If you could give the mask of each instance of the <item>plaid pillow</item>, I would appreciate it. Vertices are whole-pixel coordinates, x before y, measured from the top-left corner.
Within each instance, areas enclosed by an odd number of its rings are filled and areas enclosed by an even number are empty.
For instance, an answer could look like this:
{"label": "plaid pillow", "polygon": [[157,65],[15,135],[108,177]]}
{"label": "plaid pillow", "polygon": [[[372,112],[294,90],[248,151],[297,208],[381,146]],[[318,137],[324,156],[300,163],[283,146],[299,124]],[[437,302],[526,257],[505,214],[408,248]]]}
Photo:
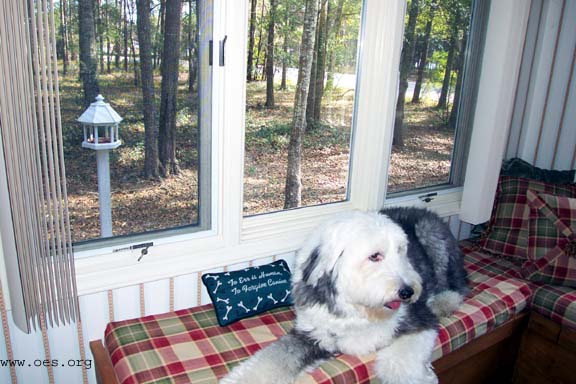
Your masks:
{"label": "plaid pillow", "polygon": [[531,280],[557,285],[576,287],[576,199],[549,195],[527,190],[527,197],[530,209],[528,260],[522,267],[522,272],[525,277]]}
{"label": "plaid pillow", "polygon": [[576,184],[552,184],[539,181],[507,176],[501,176],[499,182],[491,218],[487,228],[480,241],[480,245],[484,250],[495,254],[522,258],[527,259],[528,235],[529,230],[528,225],[530,211],[525,194],[529,189],[535,192],[567,197],[576,197]]}

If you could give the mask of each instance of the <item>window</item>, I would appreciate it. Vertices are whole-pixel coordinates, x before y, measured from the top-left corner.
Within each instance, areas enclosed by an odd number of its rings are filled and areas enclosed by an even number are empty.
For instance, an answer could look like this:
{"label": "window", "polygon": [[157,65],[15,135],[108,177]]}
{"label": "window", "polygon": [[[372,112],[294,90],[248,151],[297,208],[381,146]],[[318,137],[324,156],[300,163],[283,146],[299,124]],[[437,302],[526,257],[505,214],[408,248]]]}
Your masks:
{"label": "window", "polygon": [[[114,242],[138,241],[131,235],[146,234],[145,238],[169,234],[210,228],[210,181],[212,93],[212,68],[209,62],[213,9],[212,0],[182,1],[138,0],[60,0],[55,2],[57,52],[60,66],[59,76],[65,157],[72,238],[76,244],[86,247],[102,247],[100,242],[90,245],[85,242],[101,238],[104,227],[110,226]],[[99,193],[99,183],[107,183],[106,179],[98,176],[97,161],[99,149],[83,149],[82,128],[76,120],[99,92],[123,120],[119,125],[120,147],[108,151],[110,192]],[[108,224],[100,222],[99,199],[110,199],[112,222]]]}
{"label": "window", "polygon": [[412,0],[408,2],[400,69],[399,87],[387,192],[392,195],[410,193],[420,189],[462,185],[477,90],[480,66],[484,43],[485,30],[490,2],[466,0]]}
{"label": "window", "polygon": [[[316,205],[347,200],[349,195],[350,148],[356,97],[357,58],[363,0],[320,0],[313,18],[306,20],[306,6],[311,1],[250,0],[247,47],[245,152],[244,157],[244,215],[273,212],[287,208]],[[295,141],[295,110],[305,109],[305,122],[302,135],[301,152],[297,157],[288,154],[301,148]],[[309,82],[306,88],[307,99],[295,99],[299,87],[299,77],[308,72]],[[314,31],[307,46],[303,37],[303,33],[311,25]],[[296,167],[298,171],[290,172],[297,181],[287,182],[287,171]],[[308,55],[312,60],[308,70],[302,58]],[[287,183],[292,194],[299,195],[293,199],[286,195]]]}

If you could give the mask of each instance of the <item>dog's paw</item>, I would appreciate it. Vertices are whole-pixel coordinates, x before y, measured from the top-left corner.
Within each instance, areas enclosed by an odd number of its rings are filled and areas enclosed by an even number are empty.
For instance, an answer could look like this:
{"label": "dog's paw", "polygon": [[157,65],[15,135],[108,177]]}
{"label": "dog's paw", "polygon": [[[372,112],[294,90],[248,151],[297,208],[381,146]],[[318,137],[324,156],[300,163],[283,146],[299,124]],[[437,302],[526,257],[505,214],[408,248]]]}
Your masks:
{"label": "dog's paw", "polygon": [[438,384],[439,382],[437,377],[430,365],[418,367],[416,366],[410,370],[398,369],[398,367],[387,367],[393,369],[389,370],[384,370],[384,367],[380,366],[377,367],[377,373],[379,378],[383,384]]}

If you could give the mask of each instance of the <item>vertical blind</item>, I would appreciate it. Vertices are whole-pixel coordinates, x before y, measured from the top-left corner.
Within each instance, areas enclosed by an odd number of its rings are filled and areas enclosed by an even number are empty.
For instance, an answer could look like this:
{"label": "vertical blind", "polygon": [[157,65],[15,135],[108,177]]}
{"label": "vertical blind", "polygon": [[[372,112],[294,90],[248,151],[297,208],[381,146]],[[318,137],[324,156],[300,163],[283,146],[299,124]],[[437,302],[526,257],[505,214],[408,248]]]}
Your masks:
{"label": "vertical blind", "polygon": [[0,227],[13,316],[18,327],[28,333],[46,320],[51,326],[73,322],[78,314],[78,307],[68,211],[59,98],[54,15],[52,0],[13,0],[1,2],[0,7],[0,155]]}

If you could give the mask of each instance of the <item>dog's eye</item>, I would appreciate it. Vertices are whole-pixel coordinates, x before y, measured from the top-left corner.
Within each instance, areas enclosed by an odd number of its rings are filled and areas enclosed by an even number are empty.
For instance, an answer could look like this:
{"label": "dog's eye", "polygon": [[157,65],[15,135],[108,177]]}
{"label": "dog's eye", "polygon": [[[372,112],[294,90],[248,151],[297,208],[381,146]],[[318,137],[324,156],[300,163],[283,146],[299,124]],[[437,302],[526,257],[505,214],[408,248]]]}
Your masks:
{"label": "dog's eye", "polygon": [[383,260],[383,255],[379,253],[375,253],[370,256],[369,257],[368,259],[373,262],[379,262]]}

